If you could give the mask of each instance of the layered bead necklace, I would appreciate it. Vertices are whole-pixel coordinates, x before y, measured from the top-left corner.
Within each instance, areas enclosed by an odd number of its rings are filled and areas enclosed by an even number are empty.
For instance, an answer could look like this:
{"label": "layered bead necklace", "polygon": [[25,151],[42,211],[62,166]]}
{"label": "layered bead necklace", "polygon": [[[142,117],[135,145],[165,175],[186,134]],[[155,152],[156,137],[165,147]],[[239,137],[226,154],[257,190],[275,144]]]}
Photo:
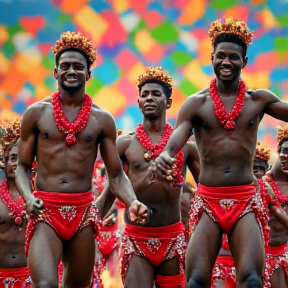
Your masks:
{"label": "layered bead necklace", "polygon": [[278,188],[276,181],[274,180],[271,174],[267,174],[267,180],[272,189],[280,204],[288,204],[288,195],[283,195]]}
{"label": "layered bead necklace", "polygon": [[87,125],[92,108],[92,100],[90,96],[84,93],[83,100],[83,104],[75,120],[71,124],[69,121],[63,109],[61,101],[60,92],[55,92],[52,97],[53,113],[55,121],[59,131],[64,133],[66,136],[66,141],[67,145],[71,147],[71,146],[75,145],[76,141],[76,136],[75,134],[83,130]]}
{"label": "layered bead necklace", "polygon": [[233,131],[236,127],[235,119],[238,117],[244,105],[246,88],[244,81],[243,82],[240,78],[239,85],[239,89],[237,93],[236,100],[236,101],[232,110],[228,113],[220,96],[217,90],[217,88],[216,79],[213,79],[210,84],[210,95],[212,99],[214,106],[215,115],[221,124],[228,131]]}
{"label": "layered bead necklace", "polygon": [[7,206],[10,211],[9,213],[9,217],[14,218],[15,223],[18,227],[19,226],[23,223],[23,218],[26,214],[25,209],[25,203],[24,199],[21,195],[16,199],[14,200],[9,190],[8,186],[7,181],[3,181],[0,186],[0,196],[5,205]]}
{"label": "layered bead necklace", "polygon": [[[136,136],[138,140],[141,144],[147,150],[144,154],[144,159],[147,161],[154,159],[162,152],[166,145],[173,131],[172,125],[166,124],[163,134],[162,134],[160,142],[154,145],[149,137],[145,131],[142,124],[139,124],[136,129]],[[182,170],[184,163],[184,159],[183,148],[175,155],[175,161],[172,168],[172,172],[170,175],[166,175],[166,179],[169,181],[173,181],[177,186],[181,186],[183,183],[183,179]]]}

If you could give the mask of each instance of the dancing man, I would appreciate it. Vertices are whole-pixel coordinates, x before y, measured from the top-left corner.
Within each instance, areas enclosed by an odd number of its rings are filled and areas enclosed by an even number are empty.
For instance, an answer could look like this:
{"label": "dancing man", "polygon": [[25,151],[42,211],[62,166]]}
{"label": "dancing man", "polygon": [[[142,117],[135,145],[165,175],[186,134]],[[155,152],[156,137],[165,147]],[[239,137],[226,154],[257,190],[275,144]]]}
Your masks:
{"label": "dancing man", "polygon": [[[90,68],[96,58],[96,51],[89,40],[79,33],[73,32],[64,32],[53,48],[56,65],[54,72],[54,76],[58,83],[58,92],[47,98],[28,107],[22,118],[19,148],[19,161],[16,173],[16,181],[20,192],[26,200],[26,210],[30,217],[27,229],[27,239],[26,252],[28,256],[28,264],[34,288],[58,287],[58,264],[61,258],[64,266],[64,287],[90,287],[95,258],[95,239],[94,235],[97,231],[97,210],[93,202],[94,198],[91,188],[93,169],[99,146],[107,170],[111,189],[128,207],[128,218],[132,221],[145,222],[148,216],[147,207],[137,200],[132,187],[122,168],[115,144],[116,138],[116,130],[114,118],[107,112],[92,104],[92,98],[85,93],[86,82],[90,79],[91,73]],[[29,176],[36,155],[37,173],[35,181],[35,190],[32,194],[31,180]]]}
{"label": "dancing man", "polygon": [[263,229],[263,235],[268,240],[268,232],[266,228],[267,216],[260,196],[253,183],[253,165],[258,127],[264,113],[284,121],[288,121],[288,103],[281,100],[269,90],[247,90],[244,82],[240,77],[241,71],[246,65],[248,60],[246,53],[248,45],[252,43],[253,34],[244,21],[228,18],[214,21],[208,33],[214,48],[211,58],[216,78],[211,81],[209,88],[205,89],[186,99],[179,112],[176,127],[170,138],[165,149],[156,160],[158,166],[164,175],[169,172],[175,161],[175,156],[185,144],[193,129],[200,156],[201,168],[198,186],[192,201],[190,219],[190,227],[192,234],[188,245],[186,257],[186,277],[188,281],[188,288],[209,288],[212,270],[221,246],[223,232],[227,233],[230,247],[235,263],[238,286],[244,288],[262,288],[261,275],[264,263],[264,248],[260,225]]}

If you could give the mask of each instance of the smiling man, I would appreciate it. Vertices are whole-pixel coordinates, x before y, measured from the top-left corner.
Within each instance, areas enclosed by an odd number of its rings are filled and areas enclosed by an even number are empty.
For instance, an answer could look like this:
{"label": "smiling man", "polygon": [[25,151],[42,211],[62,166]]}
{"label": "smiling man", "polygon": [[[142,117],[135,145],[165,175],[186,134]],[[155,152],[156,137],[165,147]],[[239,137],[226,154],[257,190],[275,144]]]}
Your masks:
{"label": "smiling man", "polygon": [[192,233],[187,249],[186,260],[186,275],[189,288],[209,288],[212,269],[221,246],[223,232],[227,233],[230,247],[235,263],[237,279],[237,285],[242,288],[261,288],[261,274],[264,262],[264,248],[260,225],[265,227],[266,219],[260,197],[253,184],[253,167],[258,127],[264,113],[284,121],[288,122],[288,103],[280,100],[275,94],[266,90],[247,90],[244,82],[240,77],[242,69],[246,66],[248,60],[246,53],[248,45],[252,43],[253,34],[244,22],[230,18],[214,21],[208,33],[213,46],[213,51],[211,59],[216,78],[212,80],[209,88],[205,89],[186,99],[179,112],[176,127],[169,140],[166,147],[156,160],[159,168],[165,175],[173,164],[175,155],[185,144],[193,129],[200,156],[201,169],[199,179],[199,183],[191,204],[190,225]]}
{"label": "smiling man", "polygon": [[[94,235],[98,212],[92,202],[94,198],[91,190],[92,176],[96,157],[99,148],[108,173],[111,189],[128,206],[128,216],[132,222],[145,220],[147,216],[147,207],[137,200],[130,182],[123,171],[115,143],[117,134],[114,118],[107,112],[94,105],[90,96],[85,93],[85,86],[91,75],[90,67],[96,59],[96,52],[90,40],[78,33],[69,31],[62,34],[52,50],[55,55],[56,65],[54,72],[54,76],[58,83],[58,92],[47,98],[30,106],[24,114],[21,123],[21,133],[19,147],[19,160],[16,172],[16,179],[17,185],[26,202],[26,211],[30,217],[27,229],[27,241],[26,250],[33,287],[58,287],[58,264],[61,258],[64,265],[64,286],[68,288],[75,287],[79,288],[90,287],[95,258],[95,246]],[[35,157],[37,162],[37,173],[35,181],[35,191],[32,191],[30,175]]]}

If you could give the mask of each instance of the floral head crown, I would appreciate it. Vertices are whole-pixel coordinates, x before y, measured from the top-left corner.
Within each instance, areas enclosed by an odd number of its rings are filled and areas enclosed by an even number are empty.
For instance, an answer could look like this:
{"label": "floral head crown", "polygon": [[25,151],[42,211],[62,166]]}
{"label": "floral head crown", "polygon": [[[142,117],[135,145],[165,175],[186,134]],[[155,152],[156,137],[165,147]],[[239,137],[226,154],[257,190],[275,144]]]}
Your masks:
{"label": "floral head crown", "polygon": [[53,54],[56,55],[63,50],[65,50],[71,48],[82,50],[88,57],[91,65],[96,59],[97,50],[93,47],[92,42],[78,32],[72,32],[68,31],[63,33],[62,33],[59,40],[57,40],[54,46],[52,49]]}
{"label": "floral head crown", "polygon": [[230,17],[228,18],[224,18],[218,19],[210,24],[212,25],[208,31],[208,34],[210,38],[211,43],[213,44],[218,36],[222,34],[234,34],[240,37],[243,42],[244,42],[246,46],[250,45],[253,41],[253,32],[248,28],[247,24],[243,21]]}
{"label": "floral head crown", "polygon": [[162,82],[168,86],[169,90],[172,90],[172,79],[170,75],[166,72],[163,70],[161,66],[154,67],[150,67],[148,66],[143,74],[139,75],[137,79],[137,86],[141,86],[143,83],[148,82],[150,81],[148,80],[157,80]]}
{"label": "floral head crown", "polygon": [[262,145],[258,142],[256,148],[255,158],[259,158],[268,162],[270,160],[270,156],[271,152],[269,148]]}
{"label": "floral head crown", "polygon": [[0,120],[0,143],[2,146],[3,151],[5,156],[7,156],[12,147],[15,145],[20,136],[20,119],[18,118],[16,119],[8,119]]}
{"label": "floral head crown", "polygon": [[284,140],[288,140],[288,123],[287,123],[281,127],[278,127],[277,130],[277,134],[278,146],[280,146],[283,141]]}

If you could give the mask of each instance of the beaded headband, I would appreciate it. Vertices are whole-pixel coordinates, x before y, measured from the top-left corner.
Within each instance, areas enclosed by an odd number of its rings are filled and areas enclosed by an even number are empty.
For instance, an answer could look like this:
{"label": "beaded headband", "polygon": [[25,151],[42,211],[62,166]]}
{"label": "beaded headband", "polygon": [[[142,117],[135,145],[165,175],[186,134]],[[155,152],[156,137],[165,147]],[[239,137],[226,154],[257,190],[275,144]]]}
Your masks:
{"label": "beaded headband", "polygon": [[240,37],[243,42],[244,42],[246,46],[252,44],[253,40],[253,32],[248,28],[247,24],[243,21],[230,17],[228,18],[224,18],[218,19],[210,24],[212,25],[208,31],[208,34],[210,38],[211,43],[213,44],[218,36],[222,34],[234,34]]}
{"label": "beaded headband", "polygon": [[280,147],[280,145],[283,141],[284,140],[288,140],[288,125],[287,123],[282,126],[283,127],[278,127],[277,132],[278,147],[279,145]]}
{"label": "beaded headband", "polygon": [[269,148],[262,145],[258,142],[256,148],[255,158],[259,158],[268,162],[270,160],[270,156],[271,152]]}
{"label": "beaded headband", "polygon": [[148,66],[143,74],[139,75],[137,79],[137,86],[141,86],[144,83],[149,82],[149,80],[157,80],[162,82],[167,85],[170,90],[172,90],[172,79],[170,75],[166,72],[163,70],[161,66],[153,67]]}
{"label": "beaded headband", "polygon": [[52,49],[53,54],[56,55],[63,50],[71,49],[72,48],[82,50],[88,57],[91,65],[96,59],[97,50],[93,47],[92,42],[78,32],[72,32],[68,31],[63,33],[62,33],[59,40],[57,40],[54,46]]}
{"label": "beaded headband", "polygon": [[12,147],[15,145],[20,136],[20,120],[21,119],[18,118],[14,119],[8,119],[0,120],[0,142],[2,146],[3,152],[4,155],[7,156]]}

